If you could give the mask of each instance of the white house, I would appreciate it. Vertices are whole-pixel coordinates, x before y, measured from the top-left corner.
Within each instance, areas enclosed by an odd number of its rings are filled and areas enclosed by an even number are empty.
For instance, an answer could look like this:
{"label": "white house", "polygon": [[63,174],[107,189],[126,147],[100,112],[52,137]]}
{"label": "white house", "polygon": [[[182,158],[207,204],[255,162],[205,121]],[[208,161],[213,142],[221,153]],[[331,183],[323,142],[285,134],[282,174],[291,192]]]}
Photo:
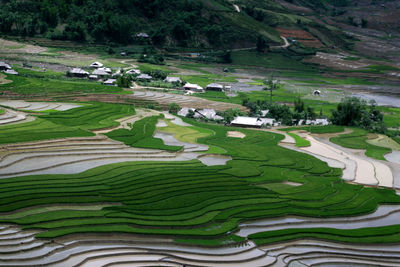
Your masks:
{"label": "white house", "polygon": [[279,124],[280,123],[276,123],[274,119],[270,118],[260,118],[250,117],[238,116],[240,117],[235,117],[233,121],[231,123],[232,126],[247,127],[251,127],[260,128],[264,125],[278,126]]}
{"label": "white house", "polygon": [[98,70],[104,71],[111,74],[112,72],[113,71],[109,68],[105,67],[100,67],[102,68],[98,68]]}
{"label": "white house", "polygon": [[92,75],[95,75],[102,78],[109,76],[110,74],[104,70],[100,68],[96,69],[92,72]]}
{"label": "white house", "polygon": [[90,64],[90,67],[93,68],[100,68],[104,66],[102,63],[98,62],[92,62],[94,63]]}
{"label": "white house", "polygon": [[213,109],[204,109],[200,110],[197,110],[196,109],[194,118],[205,118],[213,120],[221,120],[225,119],[221,116],[217,115],[215,110]]}
{"label": "white house", "polygon": [[173,83],[182,83],[182,80],[178,77],[166,77],[164,81],[166,82]]}
{"label": "white house", "polygon": [[140,75],[141,73],[141,71],[137,69],[133,69],[126,71],[126,74],[133,75]]}
{"label": "white house", "polygon": [[116,86],[116,81],[118,80],[114,79],[109,79],[105,81],[102,83],[105,85],[113,86]]}
{"label": "white house", "polygon": [[223,85],[215,83],[214,83],[207,85],[206,90],[221,91],[223,91],[224,88]]}
{"label": "white house", "polygon": [[0,71],[5,71],[12,68],[11,67],[11,66],[4,62],[1,62],[0,60]]}
{"label": "white house", "polygon": [[74,68],[69,71],[69,72],[72,76],[77,77],[84,78],[82,77],[87,77],[89,76],[89,72],[86,71],[80,68]]}
{"label": "white house", "polygon": [[153,77],[147,74],[141,74],[135,78],[139,79],[137,80],[142,80],[149,81],[153,79]]}
{"label": "white house", "polygon": [[183,87],[184,90],[189,90],[197,92],[202,92],[204,91],[202,87],[196,84],[194,84],[186,83]]}
{"label": "white house", "polygon": [[8,70],[4,71],[4,73],[14,75],[18,75],[18,72],[12,69],[6,69]]}

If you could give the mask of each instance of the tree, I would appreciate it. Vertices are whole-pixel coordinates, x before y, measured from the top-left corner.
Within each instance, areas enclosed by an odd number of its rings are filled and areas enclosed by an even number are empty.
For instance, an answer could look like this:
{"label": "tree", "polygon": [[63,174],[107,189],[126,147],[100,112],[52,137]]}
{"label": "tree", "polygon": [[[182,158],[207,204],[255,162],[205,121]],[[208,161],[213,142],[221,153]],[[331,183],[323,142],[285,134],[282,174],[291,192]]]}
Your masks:
{"label": "tree", "polygon": [[173,114],[177,114],[181,108],[180,107],[177,103],[174,102],[170,104],[169,107],[169,113]]}
{"label": "tree", "polygon": [[195,112],[191,109],[189,109],[187,114],[186,115],[187,118],[194,118],[195,114]]}
{"label": "tree", "polygon": [[279,81],[276,81],[275,83],[274,78],[272,74],[268,80],[263,80],[263,84],[267,86],[263,88],[263,90],[268,91],[270,91],[270,105],[272,105],[272,96],[273,96],[272,92],[277,89],[279,88]]}
{"label": "tree", "polygon": [[226,50],[226,52],[225,50],[222,56],[222,59],[224,63],[232,63],[232,54],[230,50]]}
{"label": "tree", "polygon": [[367,19],[363,19],[362,18],[361,23],[362,28],[366,28],[368,24],[368,20]]}
{"label": "tree", "polygon": [[257,38],[257,41],[256,46],[257,52],[264,53],[267,47],[267,44],[263,36],[259,35]]}
{"label": "tree", "polygon": [[373,131],[382,133],[386,132],[386,127],[383,121],[383,115],[376,107],[376,101],[371,101],[368,106],[367,101],[354,97],[343,99],[338,105],[336,110],[332,111],[332,116],[331,120],[333,124],[339,125],[350,126],[354,126]]}

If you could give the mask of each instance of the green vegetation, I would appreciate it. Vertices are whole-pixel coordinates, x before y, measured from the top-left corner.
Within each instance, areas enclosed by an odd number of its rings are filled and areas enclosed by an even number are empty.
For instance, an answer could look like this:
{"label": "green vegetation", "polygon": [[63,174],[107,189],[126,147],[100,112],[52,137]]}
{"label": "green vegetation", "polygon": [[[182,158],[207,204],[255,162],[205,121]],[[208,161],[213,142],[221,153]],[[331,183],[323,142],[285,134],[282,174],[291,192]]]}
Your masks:
{"label": "green vegetation", "polygon": [[[201,46],[230,46],[232,41],[242,40],[246,41],[251,40],[256,41],[255,34],[261,34],[266,40],[278,42],[279,38],[275,30],[245,14],[234,12],[234,7],[229,2],[220,0],[202,1],[191,0],[139,1],[122,0],[117,3],[113,1],[75,1],[71,2],[66,0],[58,1],[30,1],[4,2],[0,8],[0,29],[2,33],[26,36],[40,36],[58,40],[88,41],[100,43],[139,44],[174,45],[187,46],[200,45],[197,40],[201,40]],[[140,32],[149,34],[144,37],[136,36]]]}
{"label": "green vegetation", "polygon": [[[163,121],[169,126],[160,128],[159,131],[174,134],[174,138],[175,138],[179,141],[187,143],[196,143],[199,138],[215,135],[213,131],[208,129],[194,126],[186,126],[188,127],[178,125],[166,120]],[[215,146],[210,146],[209,150],[205,153],[216,154],[223,154],[226,152],[225,150]]]}
{"label": "green vegetation", "polygon": [[49,112],[48,114],[38,115],[34,121],[30,122],[12,125],[0,126],[0,144],[4,144],[61,138],[68,137],[74,137],[93,136],[92,130],[114,127],[120,124],[114,120],[126,116],[133,115],[135,111],[131,106],[126,105],[122,105],[102,103],[90,103],[92,104],[66,111]]}
{"label": "green vegetation", "polygon": [[[345,183],[340,177],[342,170],[331,168],[325,163],[309,155],[286,149],[276,145],[284,136],[267,132],[244,129],[239,129],[247,136],[243,139],[226,137],[227,131],[238,129],[223,126],[200,123],[193,120],[183,119],[193,125],[200,132],[211,132],[215,133],[196,139],[199,143],[222,148],[233,158],[227,165],[217,166],[206,166],[196,160],[188,162],[131,162],[108,165],[89,170],[80,174],[62,175],[40,175],[0,179],[0,212],[10,212],[25,208],[35,208],[42,205],[76,204],[121,203],[96,210],[51,210],[19,217],[0,217],[0,223],[17,223],[25,229],[42,229],[38,237],[51,238],[76,233],[99,233],[103,232],[163,235],[175,238],[179,242],[212,246],[240,242],[244,240],[227,233],[234,231],[241,222],[258,219],[286,216],[337,217],[352,216],[375,211],[378,204],[400,204],[400,196],[396,195],[394,190],[374,188]],[[151,117],[134,124],[135,133],[147,139],[157,117]],[[373,233],[360,231],[348,236],[367,237]],[[279,182],[290,181],[303,184],[294,188]],[[380,234],[380,228],[371,230],[376,234]],[[268,184],[274,185],[267,188]]]}
{"label": "green vegetation", "polygon": [[385,160],[384,155],[393,151],[389,148],[373,145],[367,142],[368,138],[368,132],[364,130],[356,128],[352,128],[353,132],[352,133],[339,135],[338,137],[333,137],[329,140],[334,143],[347,148],[358,149],[366,149],[365,155],[369,157],[381,160]]}
{"label": "green vegetation", "polygon": [[96,82],[92,82],[83,80],[75,79],[71,80],[59,79],[40,77],[26,77],[22,76],[8,75],[7,79],[14,81],[8,84],[0,84],[0,92],[8,91],[12,91],[21,95],[39,95],[62,94],[73,93],[71,92],[80,93],[78,92],[87,93],[121,93],[122,89],[118,87],[108,86],[103,85]]}
{"label": "green vegetation", "polygon": [[393,225],[389,226],[354,229],[341,229],[323,228],[293,229],[289,229],[259,233],[250,235],[249,238],[254,241],[258,245],[263,245],[295,239],[304,238],[312,238],[339,242],[352,243],[374,243],[378,244],[385,243],[396,243],[400,241],[400,225]]}
{"label": "green vegetation", "polygon": [[311,141],[306,140],[303,138],[293,133],[290,133],[289,131],[288,135],[294,138],[296,143],[296,146],[299,147],[307,147],[311,145],[310,142]]}
{"label": "green vegetation", "polygon": [[5,112],[5,110],[4,109],[0,109],[0,114],[6,113]]}
{"label": "green vegetation", "polygon": [[318,134],[333,133],[337,133],[344,132],[345,130],[344,126],[331,125],[328,125],[324,126],[308,126],[294,127],[290,127],[281,129],[279,130],[286,131],[305,130],[311,133]]}
{"label": "green vegetation", "polygon": [[178,151],[183,148],[180,146],[171,146],[165,145],[161,139],[153,137],[158,119],[163,118],[163,116],[153,116],[144,118],[134,123],[131,130],[123,129],[118,129],[113,131],[106,134],[109,138],[122,142],[129,146],[143,148],[150,148],[166,150],[173,151]]}
{"label": "green vegetation", "polygon": [[371,131],[385,133],[386,131],[386,127],[383,120],[383,114],[378,110],[376,106],[376,102],[372,101],[368,106],[366,101],[353,97],[351,98],[345,98],[338,104],[337,109],[332,112],[332,123],[336,125],[353,126],[362,128]]}

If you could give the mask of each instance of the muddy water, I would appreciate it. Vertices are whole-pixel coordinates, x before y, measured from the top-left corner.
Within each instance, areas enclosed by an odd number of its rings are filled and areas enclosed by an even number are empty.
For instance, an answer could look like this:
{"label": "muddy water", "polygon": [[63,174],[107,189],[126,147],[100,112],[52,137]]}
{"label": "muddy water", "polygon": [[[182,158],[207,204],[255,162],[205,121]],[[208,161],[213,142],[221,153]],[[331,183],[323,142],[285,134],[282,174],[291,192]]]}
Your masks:
{"label": "muddy water", "polygon": [[204,155],[197,158],[202,162],[202,163],[208,166],[226,165],[227,162],[232,159],[231,157],[220,155]]}
{"label": "muddy water", "polygon": [[400,164],[400,151],[392,151],[394,152],[385,155],[386,160],[388,160],[390,162],[396,163]]}
{"label": "muddy water", "polygon": [[375,100],[379,106],[391,106],[400,108],[400,98],[395,96],[371,94],[362,94],[356,93],[351,95],[365,100],[367,101],[374,100]]}

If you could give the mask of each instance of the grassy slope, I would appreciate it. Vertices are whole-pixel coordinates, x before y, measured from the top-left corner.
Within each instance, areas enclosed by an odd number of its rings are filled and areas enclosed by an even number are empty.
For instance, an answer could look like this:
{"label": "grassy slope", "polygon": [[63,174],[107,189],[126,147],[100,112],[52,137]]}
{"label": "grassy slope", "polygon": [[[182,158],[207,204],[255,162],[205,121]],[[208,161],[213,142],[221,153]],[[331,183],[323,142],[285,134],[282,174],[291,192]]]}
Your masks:
{"label": "grassy slope", "polygon": [[290,133],[289,131],[288,135],[294,138],[296,143],[296,146],[299,147],[307,147],[311,145],[309,141],[293,133]]}
{"label": "grassy slope", "polygon": [[365,155],[369,157],[381,160],[385,160],[384,155],[393,151],[389,148],[387,148],[370,144],[367,142],[368,136],[367,137],[368,132],[361,129],[353,128],[353,132],[349,134],[343,134],[337,137],[333,137],[329,140],[334,143],[347,148],[358,149],[366,149]]}
{"label": "grassy slope", "polygon": [[[158,130],[162,132],[172,133],[176,139],[182,142],[191,143],[197,143],[197,139],[214,135],[215,133],[211,130],[204,128],[193,126],[185,127],[174,124],[167,120],[164,121],[167,123],[168,127],[163,127]],[[215,146],[210,146],[209,151],[208,149],[207,153],[216,154],[223,154],[226,152],[225,150]]]}
{"label": "grassy slope", "polygon": [[180,146],[171,146],[165,145],[161,139],[153,137],[158,119],[162,118],[164,116],[153,116],[144,118],[134,123],[131,130],[123,129],[118,129],[106,134],[110,138],[125,143],[126,145],[134,147],[159,149],[171,151],[178,151],[183,148]]}
{"label": "grassy slope", "polygon": [[95,135],[90,130],[100,129],[118,126],[119,124],[116,119],[134,114],[134,110],[131,106],[101,103],[91,103],[93,104],[61,112],[59,111],[43,115],[38,115],[37,119],[31,122],[12,125],[0,126],[0,144],[23,142],[52,139],[68,137],[82,137]]}
{"label": "grassy slope", "polygon": [[[340,179],[341,171],[327,166],[327,164],[313,157],[276,146],[283,136],[265,132],[240,129],[247,136],[243,139],[227,138],[226,131],[238,129],[189,121],[196,126],[216,133],[214,135],[197,139],[198,142],[223,148],[234,159],[225,166],[207,167],[198,161],[161,163],[151,162],[121,163],[99,167],[79,174],[65,175],[41,175],[4,179],[0,180],[0,213],[46,204],[69,203],[88,203],[117,202],[123,205],[107,207],[96,211],[53,211],[16,218],[0,218],[0,222],[21,224],[25,230],[35,228],[44,230],[38,237],[54,237],[74,233],[99,232],[116,232],[167,235],[181,238],[183,242],[200,242],[206,245],[214,245],[226,242],[235,242],[235,238],[221,239],[226,233],[236,230],[239,222],[256,219],[292,215],[322,217],[350,216],[374,211],[379,203],[400,203],[400,197],[392,190],[363,187],[359,185],[347,184]],[[268,183],[276,184],[283,181],[290,181],[304,184],[297,187],[275,186],[270,190],[262,186]],[[378,229],[374,232],[379,235]]]}

